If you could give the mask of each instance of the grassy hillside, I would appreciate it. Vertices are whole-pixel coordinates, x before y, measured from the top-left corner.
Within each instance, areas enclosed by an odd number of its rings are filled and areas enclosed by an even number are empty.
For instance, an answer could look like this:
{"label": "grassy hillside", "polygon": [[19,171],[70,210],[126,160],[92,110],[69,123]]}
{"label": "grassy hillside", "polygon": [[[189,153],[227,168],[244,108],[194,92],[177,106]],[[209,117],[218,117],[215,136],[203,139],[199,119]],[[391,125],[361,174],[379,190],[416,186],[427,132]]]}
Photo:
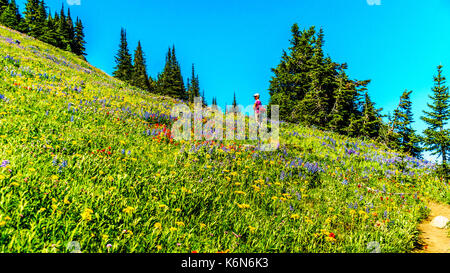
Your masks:
{"label": "grassy hillside", "polygon": [[434,164],[402,156],[373,142],[343,137],[332,133],[290,124],[281,124],[281,149],[274,152],[263,152],[228,143],[199,142],[191,143],[173,141],[170,137],[170,109],[178,100],[144,93],[110,77],[98,69],[72,55],[0,26],[0,252],[67,252],[67,244],[72,241],[80,242],[82,252],[371,252],[366,246],[371,242],[378,242],[382,252],[406,252],[412,250],[417,240],[417,225],[428,213],[424,197],[450,203],[449,186],[433,175]]}

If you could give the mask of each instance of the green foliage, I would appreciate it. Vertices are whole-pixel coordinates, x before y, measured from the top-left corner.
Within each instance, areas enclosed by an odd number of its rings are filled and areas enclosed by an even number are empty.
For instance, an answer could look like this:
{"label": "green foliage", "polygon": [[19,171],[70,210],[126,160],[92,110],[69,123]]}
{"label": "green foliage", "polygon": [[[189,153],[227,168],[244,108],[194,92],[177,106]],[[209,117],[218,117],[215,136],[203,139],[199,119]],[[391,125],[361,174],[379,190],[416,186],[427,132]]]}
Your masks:
{"label": "green foliage", "polygon": [[143,51],[141,45],[140,40],[134,54],[134,63],[132,77],[131,81],[132,85],[133,85],[147,91],[152,91],[151,88],[148,75],[147,72],[146,63]]}
{"label": "green foliage", "polygon": [[166,58],[166,63],[163,71],[158,77],[157,88],[157,92],[160,94],[170,96],[174,98],[178,98],[184,100],[188,100],[189,98],[185,88],[183,78],[181,74],[181,69],[176,56],[175,50],[175,46],[173,46],[172,49],[169,48]]}
{"label": "green foliage", "polygon": [[188,89],[189,102],[193,103],[195,98],[198,97],[200,97],[200,88],[198,75],[195,72],[195,68],[193,63],[192,68],[192,72],[190,80],[188,77],[187,91]]}
{"label": "green foliage", "polygon": [[[234,253],[275,252],[368,252],[367,243],[379,241],[382,252],[410,252],[417,239],[417,225],[426,212],[424,198],[433,198],[443,202],[449,199],[449,187],[431,172],[436,166],[423,160],[408,159],[401,172],[393,162],[399,161],[398,154],[371,139],[363,140],[296,124],[280,123],[280,150],[271,152],[260,151],[251,147],[255,142],[225,141],[216,143],[175,141],[170,138],[170,120],[162,120],[180,100],[152,94],[111,77],[74,55],[0,26],[0,36],[21,41],[21,47],[0,38],[0,56],[11,56],[0,60],[0,167],[0,226],[0,252],[64,253],[70,241],[79,241],[83,253],[209,252],[226,251]],[[313,180],[318,173],[320,180]]]}
{"label": "green foliage", "polygon": [[445,128],[450,117],[450,96],[448,88],[446,85],[446,79],[442,74],[442,65],[437,66],[438,74],[434,78],[435,85],[432,90],[433,94],[429,96],[432,101],[432,104],[427,104],[431,111],[424,111],[425,116],[421,118],[429,127],[423,131],[424,136],[423,140],[427,151],[431,151],[435,155],[439,155],[442,159],[442,163],[446,165],[448,158],[448,153],[450,149],[450,131]]}
{"label": "green foliage", "polygon": [[379,113],[382,109],[375,109],[374,104],[371,100],[368,93],[366,91],[365,95],[365,99],[363,105],[362,116],[361,135],[369,137],[374,138],[378,137],[382,125],[382,121]]}
{"label": "green foliage", "polygon": [[420,158],[421,154],[420,139],[412,127],[413,120],[412,107],[412,103],[410,97],[412,91],[405,90],[400,99],[398,107],[394,112],[394,116],[391,125],[393,137],[395,138],[396,146],[401,152],[407,153],[416,158]]}
{"label": "green foliage", "polygon": [[85,50],[86,52],[85,44],[86,44],[85,40],[84,27],[81,20],[77,16],[74,32],[74,40],[72,48],[74,53],[80,56],[84,56],[86,55]]}
{"label": "green foliage", "polygon": [[115,65],[115,70],[113,73],[114,77],[126,82],[131,82],[131,79],[133,71],[132,57],[130,53],[129,54],[128,44],[126,36],[126,31],[123,27],[121,30],[121,36],[119,48],[118,52],[115,58],[116,66]]}
{"label": "green foliage", "polygon": [[[44,42],[60,48],[67,51],[70,51],[84,58],[85,54],[85,38],[81,21],[77,18],[75,26],[70,14],[70,8],[66,17],[63,4],[60,14],[55,13],[54,17],[48,12],[44,0],[28,0],[25,5],[24,18],[22,18],[15,0],[11,0],[9,5],[7,1],[0,2],[0,23],[8,27],[27,34]],[[6,3],[7,5],[1,6]]]}
{"label": "green foliage", "polygon": [[281,119],[290,122],[298,122],[319,127],[352,136],[366,136],[374,138],[378,137],[382,123],[380,119],[379,112],[373,109],[371,101],[361,100],[368,84],[369,80],[364,81],[350,80],[346,73],[347,64],[339,64],[332,61],[330,57],[326,57],[323,51],[324,39],[324,34],[321,28],[317,34],[314,27],[301,31],[296,23],[291,28],[292,37],[290,41],[291,45],[288,52],[283,52],[280,64],[272,70],[274,74],[270,82],[270,94],[269,111],[272,105],[279,105]]}
{"label": "green foliage", "polygon": [[7,0],[0,0],[0,14],[6,9],[9,4],[9,1]]}
{"label": "green foliage", "polygon": [[[3,8],[0,14],[0,23],[10,28],[14,29],[18,29],[20,28],[22,19],[18,8],[16,4],[15,0],[11,0],[10,3],[5,6],[0,6],[3,7]],[[0,5],[2,5],[6,2],[7,3],[8,1],[0,2]]]}

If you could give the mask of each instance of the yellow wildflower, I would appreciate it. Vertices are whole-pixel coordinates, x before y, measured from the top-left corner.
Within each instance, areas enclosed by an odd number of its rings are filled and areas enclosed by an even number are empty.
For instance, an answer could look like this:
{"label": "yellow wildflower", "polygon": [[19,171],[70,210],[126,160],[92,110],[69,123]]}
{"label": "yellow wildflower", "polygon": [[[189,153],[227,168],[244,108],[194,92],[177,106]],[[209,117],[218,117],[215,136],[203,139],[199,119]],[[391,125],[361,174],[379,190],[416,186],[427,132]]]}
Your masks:
{"label": "yellow wildflower", "polygon": [[135,208],[128,206],[127,208],[123,209],[123,212],[128,214],[132,214],[135,210]]}
{"label": "yellow wildflower", "polygon": [[250,205],[246,204],[237,204],[238,207],[242,209],[245,209],[250,208]]}
{"label": "yellow wildflower", "polygon": [[292,214],[291,217],[292,219],[296,220],[300,218],[301,217],[297,214]]}
{"label": "yellow wildflower", "polygon": [[88,221],[92,220],[92,215],[93,211],[91,209],[87,208],[81,213],[82,220]]}

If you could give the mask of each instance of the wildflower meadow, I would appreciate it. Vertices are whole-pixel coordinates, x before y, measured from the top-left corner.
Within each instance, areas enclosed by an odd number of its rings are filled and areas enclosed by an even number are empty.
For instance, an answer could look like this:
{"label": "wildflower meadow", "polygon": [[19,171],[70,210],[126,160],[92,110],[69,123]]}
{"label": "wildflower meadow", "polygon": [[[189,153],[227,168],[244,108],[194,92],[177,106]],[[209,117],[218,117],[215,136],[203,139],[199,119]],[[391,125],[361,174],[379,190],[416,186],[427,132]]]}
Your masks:
{"label": "wildflower meadow", "polygon": [[171,115],[171,108],[184,101],[148,93],[115,79],[72,54],[0,25],[0,252],[36,252],[57,253],[72,252],[68,246],[77,241],[82,253],[154,252],[158,253],[225,252],[236,253],[283,252],[372,252],[376,247],[381,252],[412,252],[419,243],[418,225],[430,214],[426,201],[430,199],[443,203],[450,203],[449,185],[436,174],[434,163],[409,157],[368,139],[351,138],[305,126],[286,123],[280,123],[279,148],[272,151],[262,151],[250,141],[175,140],[170,131],[175,120]]}

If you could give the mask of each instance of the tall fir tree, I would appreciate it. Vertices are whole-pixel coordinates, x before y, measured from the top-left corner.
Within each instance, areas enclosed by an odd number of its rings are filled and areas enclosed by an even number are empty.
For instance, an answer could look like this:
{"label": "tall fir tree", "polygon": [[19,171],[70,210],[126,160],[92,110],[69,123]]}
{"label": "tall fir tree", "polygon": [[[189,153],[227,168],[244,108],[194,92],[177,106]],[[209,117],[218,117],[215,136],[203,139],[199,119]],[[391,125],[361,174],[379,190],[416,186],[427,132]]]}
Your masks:
{"label": "tall fir tree", "polygon": [[366,92],[364,97],[365,97],[362,114],[361,125],[361,135],[372,138],[376,138],[379,136],[379,132],[381,128],[382,122],[379,112],[383,109],[375,109],[375,105],[371,100],[369,96],[368,92]]}
{"label": "tall fir tree", "polygon": [[437,76],[434,76],[434,86],[432,90],[433,94],[428,96],[432,100],[432,104],[427,104],[430,110],[431,111],[424,111],[425,116],[420,118],[429,126],[424,131],[424,136],[423,140],[425,145],[425,150],[432,152],[433,155],[438,155],[442,160],[444,168],[448,174],[447,167],[448,155],[450,148],[450,130],[446,129],[446,126],[450,118],[450,96],[448,86],[446,86],[446,78],[443,76],[442,71],[443,66],[439,65],[437,68]]}
{"label": "tall fir tree", "polygon": [[146,62],[140,41],[138,41],[138,45],[134,53],[134,61],[133,72],[131,81],[133,85],[140,88],[144,90],[151,91],[150,89],[150,85],[148,75],[147,73]]}
{"label": "tall fir tree", "polygon": [[37,19],[35,19],[39,22],[37,23],[40,30],[38,34],[39,35],[37,38],[42,41],[49,44],[56,45],[57,38],[56,37],[56,30],[54,27],[51,16],[49,18],[49,13],[47,13],[47,9],[43,0],[39,2],[39,5],[37,13]]}
{"label": "tall fir tree", "polygon": [[204,90],[202,92],[201,98],[202,96],[202,101],[203,107],[206,107],[207,105],[207,103]]}
{"label": "tall fir tree", "polygon": [[350,119],[351,115],[355,111],[354,106],[355,108],[354,102],[356,94],[356,85],[354,81],[349,80],[347,75],[344,71],[348,68],[346,63],[340,65],[338,69],[339,73],[337,77],[337,87],[334,96],[335,96],[334,103],[331,109],[329,116],[329,127],[334,131],[340,133],[345,133],[350,123]]}
{"label": "tall fir tree", "polygon": [[38,13],[40,2],[39,0],[28,0],[25,6],[24,17],[24,21],[27,28],[26,31],[27,34],[33,37],[38,38],[40,35],[41,30],[39,29],[40,23],[40,21],[38,17]]}
{"label": "tall fir tree", "polygon": [[68,14],[66,18],[66,26],[68,34],[68,38],[69,44],[68,42],[69,48],[68,46],[67,50],[75,53],[74,51],[76,50],[75,39],[75,30],[74,23],[71,16],[70,7],[68,10]]}
{"label": "tall fir tree", "polygon": [[123,81],[130,83],[133,70],[132,57],[130,53],[129,52],[127,39],[126,35],[126,31],[123,27],[121,30],[121,36],[119,48],[118,52],[115,58],[116,65],[115,70],[113,73],[113,76]]}
{"label": "tall fir tree", "polygon": [[172,92],[168,89],[170,89],[172,84],[171,82],[172,60],[172,56],[171,50],[170,46],[166,55],[165,65],[163,70],[162,73],[158,74],[157,83],[157,88],[156,92],[162,95],[167,95]]}
{"label": "tall fir tree", "polygon": [[86,49],[85,44],[86,44],[84,31],[84,27],[81,20],[77,17],[75,27],[74,37],[73,48],[73,52],[77,55],[84,57],[87,54],[85,53]]}
{"label": "tall fir tree", "polygon": [[[313,36],[312,41],[312,54],[308,67],[309,71],[308,75],[310,79],[310,85],[303,99],[297,102],[297,104],[294,109],[294,119],[307,123],[307,124],[319,126],[325,128],[328,122],[329,114],[333,106],[334,92],[336,82],[335,78],[337,75],[336,69],[338,65],[332,62],[330,58],[325,58],[323,53],[324,37],[323,31],[321,28],[317,35]],[[312,28],[312,33],[314,33],[314,28]]]}
{"label": "tall fir tree", "polygon": [[401,96],[399,104],[397,108],[394,112],[392,119],[392,132],[396,142],[395,146],[403,152],[407,153],[414,157],[419,158],[421,154],[420,139],[417,135],[415,131],[412,127],[413,120],[411,96],[412,91],[405,90]]}
{"label": "tall fir tree", "polygon": [[40,0],[39,2],[38,0],[38,7],[36,13],[36,27],[37,25],[36,38],[48,43],[50,42],[47,39],[47,33],[51,30],[47,29],[47,16],[48,18],[47,10],[45,5],[44,0]]}
{"label": "tall fir tree", "polygon": [[196,97],[200,97],[200,91],[199,80],[198,75],[195,74],[195,68],[193,63],[192,66],[192,72],[191,77],[192,78],[188,79],[188,89],[187,87],[189,98],[189,102],[194,102],[194,100]]}
{"label": "tall fir tree", "polygon": [[170,47],[166,56],[166,63],[163,72],[158,76],[157,91],[158,93],[172,97],[184,100],[188,100],[189,98],[185,88],[183,78],[181,74],[180,66],[177,60],[175,51],[175,47],[173,45],[172,50]]}
{"label": "tall fir tree", "polygon": [[177,97],[183,100],[188,100],[188,94],[185,88],[184,81],[181,72],[181,68],[176,56],[175,50],[175,46],[173,46],[172,49],[172,60],[173,70],[174,84],[175,93],[177,93]]}
{"label": "tall fir tree", "polygon": [[64,6],[63,4],[56,25],[56,30],[59,38],[58,41],[59,42],[58,47],[64,50],[71,51],[70,29],[67,21],[67,17],[64,10]]}
{"label": "tall fir tree", "polygon": [[5,9],[6,11],[6,7],[7,8],[9,4],[8,0],[0,0],[0,15],[2,14]]}

